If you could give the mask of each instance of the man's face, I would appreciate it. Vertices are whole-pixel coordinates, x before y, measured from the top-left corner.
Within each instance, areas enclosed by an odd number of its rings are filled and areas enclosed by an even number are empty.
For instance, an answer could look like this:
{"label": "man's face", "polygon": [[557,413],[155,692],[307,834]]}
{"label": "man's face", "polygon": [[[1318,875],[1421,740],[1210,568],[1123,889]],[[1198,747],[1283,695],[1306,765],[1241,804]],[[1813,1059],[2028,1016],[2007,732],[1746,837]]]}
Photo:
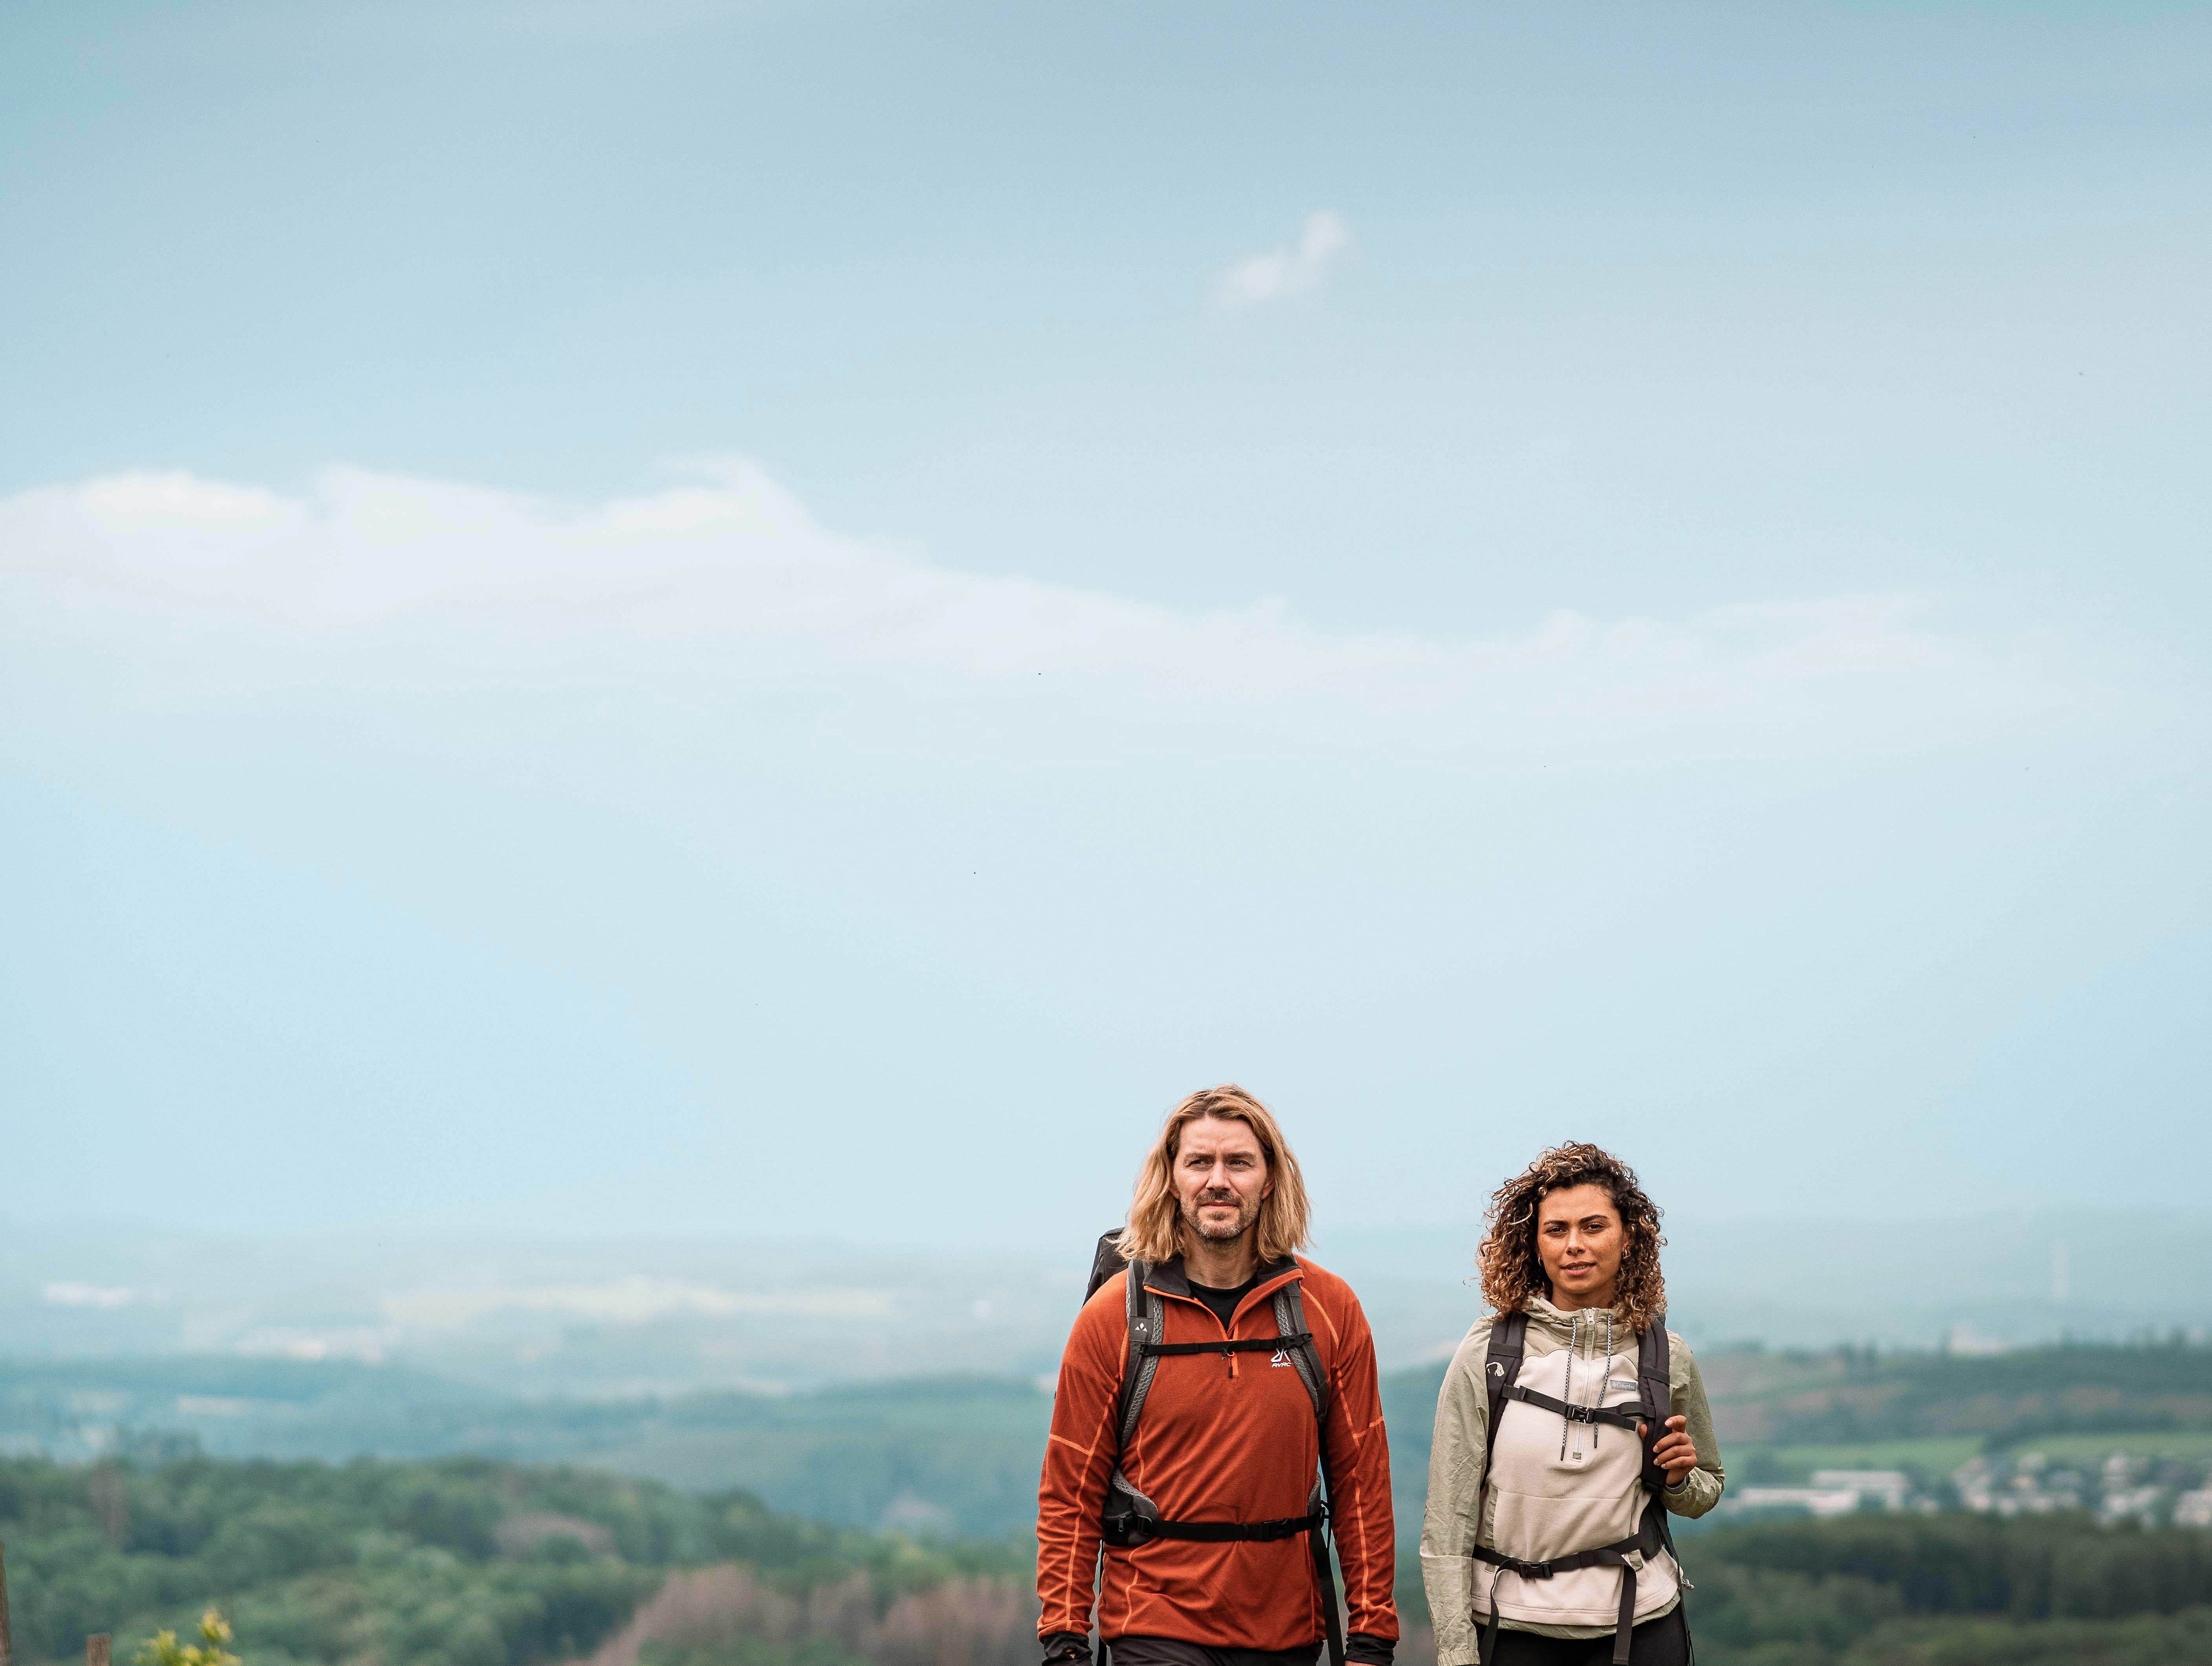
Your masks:
{"label": "man's face", "polygon": [[1181,1220],[1196,1236],[1217,1243],[1232,1242],[1254,1227],[1262,1202],[1273,1189],[1273,1179],[1263,1150],[1249,1126],[1242,1121],[1202,1117],[1186,1124],[1182,1132],[1173,1171]]}

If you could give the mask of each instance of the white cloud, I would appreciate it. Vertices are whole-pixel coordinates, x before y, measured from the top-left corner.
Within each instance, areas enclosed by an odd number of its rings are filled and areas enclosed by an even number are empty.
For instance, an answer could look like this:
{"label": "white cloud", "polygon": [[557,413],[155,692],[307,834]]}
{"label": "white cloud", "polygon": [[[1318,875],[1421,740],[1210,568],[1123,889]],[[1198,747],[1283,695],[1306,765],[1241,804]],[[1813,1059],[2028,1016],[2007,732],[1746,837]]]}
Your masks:
{"label": "white cloud", "polygon": [[1337,259],[1351,248],[1352,240],[1348,226],[1341,216],[1329,210],[1316,210],[1307,216],[1297,243],[1292,246],[1254,255],[1237,262],[1220,277],[1217,291],[1218,301],[1225,307],[1241,307],[1304,293],[1317,284]]}
{"label": "white cloud", "polygon": [[49,1282],[43,1286],[44,1300],[50,1304],[113,1310],[130,1304],[139,1294],[128,1287],[100,1286],[79,1282]]}
{"label": "white cloud", "polygon": [[[62,645],[52,676],[84,675],[106,654],[140,676],[152,665],[192,690],[350,686],[373,702],[400,689],[625,687],[680,708],[719,709],[729,690],[794,688],[866,713],[878,733],[927,727],[932,744],[988,746],[1019,728],[1062,748],[1182,744],[1200,734],[1233,746],[1529,760],[1585,767],[1936,745],[2109,705],[2112,692],[2050,635],[1978,633],[1959,626],[1936,599],[1908,593],[1828,597],[1734,605],[1675,617],[1599,619],[1565,609],[1520,632],[1483,637],[1316,629],[1276,601],[1206,615],[1016,576],[968,573],[823,526],[757,463],[726,459],[693,464],[674,485],[643,496],[573,504],[481,488],[334,468],[302,499],[178,474],[122,476],[0,500],[0,589],[19,641]],[[15,690],[26,701],[35,680],[19,665]]]}

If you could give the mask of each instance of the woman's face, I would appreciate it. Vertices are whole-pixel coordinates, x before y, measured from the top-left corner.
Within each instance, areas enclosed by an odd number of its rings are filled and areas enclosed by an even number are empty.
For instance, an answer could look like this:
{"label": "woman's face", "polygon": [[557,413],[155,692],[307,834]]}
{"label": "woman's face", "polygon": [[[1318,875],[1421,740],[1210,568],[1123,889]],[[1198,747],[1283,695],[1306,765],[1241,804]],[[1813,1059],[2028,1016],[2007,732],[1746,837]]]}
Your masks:
{"label": "woman's face", "polygon": [[1588,1183],[1549,1190],[1538,1202],[1536,1242],[1554,1304],[1568,1310],[1609,1306],[1613,1304],[1626,1238],[1620,1215],[1608,1193],[1601,1186]]}

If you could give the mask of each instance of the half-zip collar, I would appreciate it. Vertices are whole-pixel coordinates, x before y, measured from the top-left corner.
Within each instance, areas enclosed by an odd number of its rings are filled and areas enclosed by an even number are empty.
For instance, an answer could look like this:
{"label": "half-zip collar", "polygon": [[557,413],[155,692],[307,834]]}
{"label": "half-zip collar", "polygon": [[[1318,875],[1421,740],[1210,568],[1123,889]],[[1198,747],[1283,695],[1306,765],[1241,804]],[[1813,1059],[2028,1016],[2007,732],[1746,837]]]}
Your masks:
{"label": "half-zip collar", "polygon": [[[1259,1283],[1240,1301],[1227,1329],[1233,1331],[1234,1324],[1257,1304],[1268,1301],[1285,1282],[1303,1277],[1303,1271],[1294,1257],[1285,1257],[1273,1263],[1261,1266],[1258,1270]],[[1149,1268],[1145,1288],[1186,1301],[1212,1314],[1192,1292],[1182,1257],[1179,1256]]]}
{"label": "half-zip collar", "polygon": [[1578,1335],[1577,1327],[1586,1323],[1597,1325],[1597,1336],[1601,1340],[1607,1321],[1612,1322],[1617,1346],[1634,1335],[1618,1308],[1586,1308],[1571,1310],[1559,1308],[1546,1297],[1531,1297],[1523,1305],[1532,1328],[1541,1329],[1563,1345],[1571,1343]]}
{"label": "half-zip collar", "polygon": [[[1144,1288],[1194,1306],[1213,1321],[1225,1341],[1236,1338],[1240,1322],[1260,1304],[1271,1302],[1274,1293],[1291,1282],[1303,1278],[1303,1270],[1293,1258],[1288,1257],[1259,1268],[1259,1282],[1243,1298],[1225,1325],[1213,1310],[1192,1293],[1182,1257],[1179,1256],[1150,1268]],[[1228,1377],[1238,1376],[1237,1355],[1224,1353]]]}

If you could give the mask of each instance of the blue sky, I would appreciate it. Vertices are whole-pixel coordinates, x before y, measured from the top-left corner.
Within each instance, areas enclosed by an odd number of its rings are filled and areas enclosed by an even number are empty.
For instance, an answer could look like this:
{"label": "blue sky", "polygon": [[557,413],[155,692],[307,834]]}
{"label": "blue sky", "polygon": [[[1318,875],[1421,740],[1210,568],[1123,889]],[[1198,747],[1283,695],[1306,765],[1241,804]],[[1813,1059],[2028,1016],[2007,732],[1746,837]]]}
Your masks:
{"label": "blue sky", "polygon": [[1689,1214],[1821,1209],[1910,1215],[2124,1199],[2205,1164],[2206,665],[2212,27],[2200,8],[723,7],[641,4],[19,6],[0,27],[0,808],[2,1211],[213,1211],[243,1225],[1053,1237],[1114,1212],[1146,1129],[1188,1086],[1236,1077],[1279,1103],[1340,1221],[1454,1223],[1540,1143],[1578,1133],[1619,1142]]}

